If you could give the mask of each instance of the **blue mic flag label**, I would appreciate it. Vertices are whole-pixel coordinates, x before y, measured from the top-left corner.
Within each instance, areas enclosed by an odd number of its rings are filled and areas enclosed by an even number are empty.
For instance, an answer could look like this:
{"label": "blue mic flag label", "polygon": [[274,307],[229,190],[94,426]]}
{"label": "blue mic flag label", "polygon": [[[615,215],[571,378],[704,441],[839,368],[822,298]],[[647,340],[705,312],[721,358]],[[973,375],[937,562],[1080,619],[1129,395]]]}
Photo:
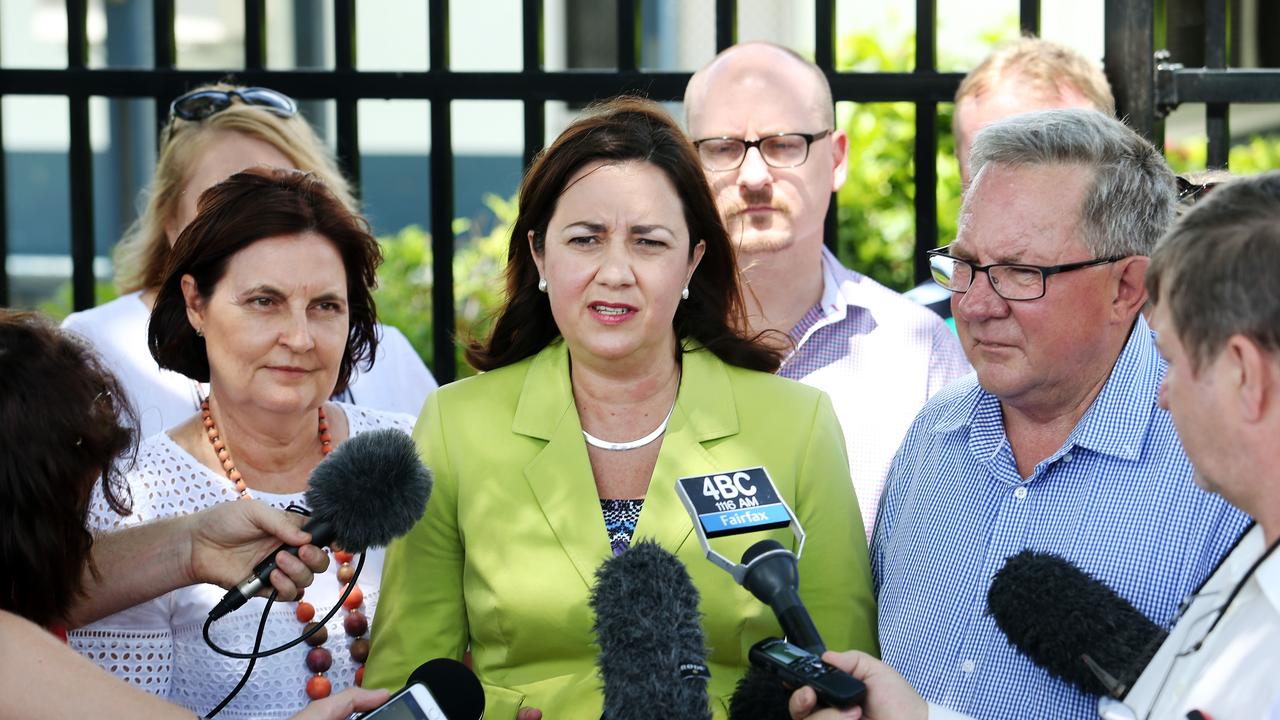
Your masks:
{"label": "blue mic flag label", "polygon": [[762,466],[733,471],[681,478],[677,480],[683,493],[691,504],[703,532],[708,539],[736,534],[762,531],[789,526],[792,521],[790,513],[782,502],[766,470]]}

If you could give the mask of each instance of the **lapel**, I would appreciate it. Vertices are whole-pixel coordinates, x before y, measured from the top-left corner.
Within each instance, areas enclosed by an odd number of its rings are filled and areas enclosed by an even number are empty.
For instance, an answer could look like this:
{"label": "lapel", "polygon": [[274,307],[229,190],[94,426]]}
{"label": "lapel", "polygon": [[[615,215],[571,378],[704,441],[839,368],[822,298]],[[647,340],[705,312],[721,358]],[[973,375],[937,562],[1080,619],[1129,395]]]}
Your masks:
{"label": "lapel", "polygon": [[726,367],[709,350],[699,349],[682,354],[682,376],[675,409],[667,428],[635,532],[635,538],[648,537],[675,554],[692,535],[692,522],[674,489],[678,478],[721,469],[702,443],[736,434],[739,430],[736,406]]}
{"label": "lapel", "polygon": [[586,584],[593,585],[596,568],[611,555],[596,489],[570,386],[567,350],[562,340],[556,340],[534,357],[521,392],[512,426],[513,432],[545,440],[548,444],[524,467],[524,475],[555,537]]}
{"label": "lapel", "polygon": [[[532,359],[517,405],[511,431],[547,441],[545,446],[524,468],[525,477],[555,537],[587,586],[593,586],[596,569],[611,555],[588,456],[570,386],[567,348],[558,339]],[[728,374],[723,364],[709,352],[701,349],[682,355],[682,379],[675,410],[667,428],[634,536],[651,538],[675,554],[692,534],[692,523],[673,489],[677,478],[715,469],[715,461],[701,443],[738,433],[738,419]]]}

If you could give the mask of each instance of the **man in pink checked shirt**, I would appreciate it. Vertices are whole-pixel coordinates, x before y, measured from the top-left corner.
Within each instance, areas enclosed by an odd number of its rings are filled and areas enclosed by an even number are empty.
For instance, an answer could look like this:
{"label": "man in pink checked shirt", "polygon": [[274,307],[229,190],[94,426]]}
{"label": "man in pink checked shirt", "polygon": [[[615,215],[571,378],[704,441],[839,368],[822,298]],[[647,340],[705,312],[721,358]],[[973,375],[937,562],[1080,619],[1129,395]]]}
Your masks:
{"label": "man in pink checked shirt", "polygon": [[766,43],[742,43],[726,50],[693,76],[684,95],[687,124],[729,233],[736,240],[752,334],[770,331],[771,339],[788,353],[779,374],[826,391],[831,397],[845,435],[852,477],[866,532],[870,535],[888,466],[916,413],[930,396],[971,369],[955,336],[937,315],[843,265],[823,245],[823,223],[832,195],[844,182],[848,171],[848,136],[836,127],[830,86],[821,70],[789,49]]}

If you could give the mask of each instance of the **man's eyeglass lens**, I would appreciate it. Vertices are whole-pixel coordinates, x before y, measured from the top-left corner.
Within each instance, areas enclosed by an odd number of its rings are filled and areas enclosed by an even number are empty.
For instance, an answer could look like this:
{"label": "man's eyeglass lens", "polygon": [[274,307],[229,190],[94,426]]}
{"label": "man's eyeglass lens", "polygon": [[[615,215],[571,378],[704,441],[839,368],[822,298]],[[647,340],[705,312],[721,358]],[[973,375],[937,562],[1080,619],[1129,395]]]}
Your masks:
{"label": "man's eyeglass lens", "polygon": [[[985,270],[994,289],[1003,298],[1013,300],[1027,300],[1042,297],[1044,293],[1044,275],[1039,268],[1015,265],[996,265]],[[944,255],[932,255],[929,260],[934,280],[943,287],[956,292],[965,292],[971,287],[975,274],[974,267],[969,263]]]}
{"label": "man's eyeglass lens", "polygon": [[699,156],[705,168],[712,171],[724,171],[736,169],[741,166],[750,147],[757,147],[767,165],[778,168],[788,168],[802,165],[806,162],[811,143],[829,134],[830,129],[814,134],[791,133],[768,136],[749,141],[738,138],[712,138],[701,140],[696,143]]}

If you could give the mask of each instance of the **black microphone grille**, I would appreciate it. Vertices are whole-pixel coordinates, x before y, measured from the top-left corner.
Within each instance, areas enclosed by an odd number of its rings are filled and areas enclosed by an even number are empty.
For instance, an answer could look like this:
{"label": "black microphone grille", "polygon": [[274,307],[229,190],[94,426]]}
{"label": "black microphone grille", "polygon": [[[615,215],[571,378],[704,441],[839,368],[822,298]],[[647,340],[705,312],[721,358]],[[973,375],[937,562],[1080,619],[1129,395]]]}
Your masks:
{"label": "black microphone grille", "polygon": [[406,686],[419,683],[425,686],[432,695],[448,720],[478,720],[483,716],[485,701],[482,685],[471,670],[458,661],[446,658],[437,658],[426,662],[413,671],[406,682]]}
{"label": "black microphone grille", "polygon": [[753,544],[744,551],[741,561],[742,565],[748,565],[758,557],[768,552],[785,549],[783,545],[777,541],[772,539],[764,539]]}
{"label": "black microphone grille", "polygon": [[1014,647],[1052,675],[1092,695],[1112,694],[1118,687],[1107,687],[1083,659],[1084,654],[1122,686],[1130,687],[1168,634],[1112,589],[1061,556],[1025,550],[1009,558],[994,577],[988,593],[988,611]]}
{"label": "black microphone grille", "polygon": [[404,432],[393,429],[379,429],[352,436],[342,443],[314,469],[305,496],[314,518],[331,526],[335,543],[344,549],[354,551],[387,545],[393,539],[408,532],[422,516],[430,495],[432,480],[430,472],[420,460],[412,439]]}
{"label": "black microphone grille", "polygon": [[604,716],[611,720],[627,720],[657,717],[676,717],[692,720],[710,719],[705,670],[706,649],[701,624],[698,592],[681,560],[655,543],[645,540],[603,563],[597,572],[589,603],[595,614],[594,630],[601,651],[597,660],[604,686]]}

